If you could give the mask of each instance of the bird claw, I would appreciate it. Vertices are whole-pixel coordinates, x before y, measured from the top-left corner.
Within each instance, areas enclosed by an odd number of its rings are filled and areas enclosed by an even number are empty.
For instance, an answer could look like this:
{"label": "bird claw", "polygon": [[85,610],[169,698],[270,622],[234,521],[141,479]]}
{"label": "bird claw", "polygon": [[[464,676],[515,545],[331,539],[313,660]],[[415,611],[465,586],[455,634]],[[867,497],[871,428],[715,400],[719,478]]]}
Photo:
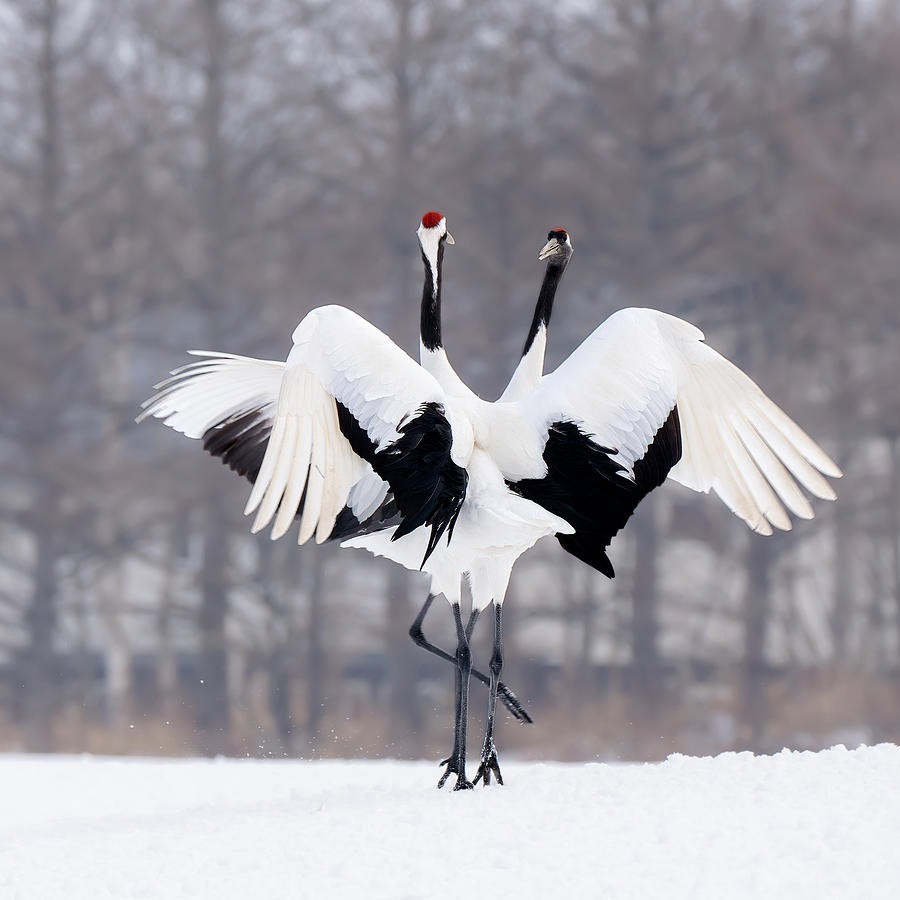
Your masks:
{"label": "bird claw", "polygon": [[442,788],[451,774],[457,774],[457,779],[452,791],[474,789],[474,784],[465,777],[464,769],[461,773],[457,759],[452,756],[442,761],[439,764],[447,767],[441,776],[437,785],[438,789]]}
{"label": "bird claw", "polygon": [[499,785],[504,785],[500,769],[496,750],[492,741],[485,745],[482,755],[482,759],[472,784],[477,784],[479,780],[483,779],[483,785],[486,787],[490,784],[492,772],[496,778]]}
{"label": "bird claw", "polygon": [[516,696],[503,682],[498,683],[497,697],[502,701],[508,710],[518,721],[529,724],[533,723],[533,719],[525,709]]}

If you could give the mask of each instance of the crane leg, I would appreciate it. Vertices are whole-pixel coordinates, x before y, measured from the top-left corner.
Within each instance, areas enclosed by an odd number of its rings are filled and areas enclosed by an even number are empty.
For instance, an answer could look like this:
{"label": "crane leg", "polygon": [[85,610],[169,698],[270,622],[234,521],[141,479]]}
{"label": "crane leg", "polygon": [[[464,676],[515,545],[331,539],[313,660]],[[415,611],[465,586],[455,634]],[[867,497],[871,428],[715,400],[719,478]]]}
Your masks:
{"label": "crane leg", "polygon": [[466,624],[465,631],[467,639],[471,642],[471,637],[476,623],[480,615],[480,610],[472,609],[468,623]]}
{"label": "crane leg", "polygon": [[501,774],[496,750],[493,740],[493,736],[497,690],[502,664],[502,604],[495,603],[495,622],[493,650],[490,665],[491,679],[489,696],[487,724],[480,765],[476,773],[473,784],[477,784],[482,777],[484,786],[489,786],[492,773],[496,776],[497,782],[502,785],[503,781]]}
{"label": "crane leg", "polygon": [[457,780],[452,790],[472,789],[473,785],[466,777],[466,750],[468,707],[468,693],[471,670],[471,657],[467,635],[463,625],[459,603],[453,603],[453,611],[456,624],[458,644],[455,671],[456,699],[454,738],[454,745],[450,757],[441,763],[446,768],[438,783],[438,788],[442,787],[451,773],[457,774]]}
{"label": "crane leg", "polygon": [[[427,640],[423,630],[424,620],[434,600],[436,595],[430,593],[410,627],[409,632],[411,638],[417,646],[433,654],[446,661],[456,665],[456,657]],[[516,696],[503,682],[499,682],[497,696],[516,720],[530,724],[533,720]],[[490,678],[479,670],[472,668],[471,675],[485,685],[490,685]],[[466,629],[469,638],[477,615],[474,610]]]}

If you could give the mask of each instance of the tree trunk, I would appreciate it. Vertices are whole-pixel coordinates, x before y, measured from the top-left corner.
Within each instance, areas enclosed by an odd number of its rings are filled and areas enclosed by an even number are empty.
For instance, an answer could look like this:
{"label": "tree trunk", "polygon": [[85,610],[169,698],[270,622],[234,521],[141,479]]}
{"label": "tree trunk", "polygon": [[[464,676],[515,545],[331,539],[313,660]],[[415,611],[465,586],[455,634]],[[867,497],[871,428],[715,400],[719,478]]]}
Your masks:
{"label": "tree trunk", "polygon": [[659,527],[656,520],[655,508],[651,503],[635,517],[631,526],[637,549],[633,586],[632,609],[632,657],[633,687],[636,700],[648,725],[654,724],[659,711],[662,687],[658,640],[659,625],[658,616],[658,593],[657,558],[659,551]]}
{"label": "tree trunk", "polygon": [[595,617],[594,576],[591,570],[582,567],[580,574],[581,583],[579,611],[580,625],[580,644],[578,658],[576,686],[576,693],[579,704],[592,699],[595,682],[592,676],[593,663],[592,658],[592,651],[595,635]]}
{"label": "tree trunk", "polygon": [[893,609],[897,631],[900,635],[900,436],[895,434],[888,437],[891,453],[891,486],[888,517],[888,532],[891,548],[890,554],[893,592]]}
{"label": "tree trunk", "polygon": [[204,511],[205,527],[201,581],[201,602],[199,614],[200,652],[197,693],[198,703],[196,711],[197,723],[201,731],[201,752],[212,754],[225,752],[229,742],[230,714],[227,648],[225,625],[227,614],[227,588],[226,573],[228,540],[224,512],[221,503],[217,498],[210,508]]}
{"label": "tree trunk", "polygon": [[36,504],[42,518],[34,530],[37,546],[31,599],[25,614],[28,642],[22,658],[22,711],[25,723],[26,749],[31,752],[48,752],[54,749],[52,742],[52,719],[56,711],[58,699],[58,689],[53,641],[56,624],[56,593],[57,587],[55,569],[58,553],[55,525],[55,505],[51,499],[52,490],[44,490],[37,495],[43,498]]}
{"label": "tree trunk", "polygon": [[746,586],[743,602],[744,640],[744,655],[741,685],[740,716],[751,748],[763,749],[760,743],[763,739],[768,717],[766,685],[767,666],[766,651],[766,640],[772,605],[773,573],[776,555],[773,539],[751,534],[746,556]]}
{"label": "tree trunk", "polygon": [[326,582],[324,568],[324,548],[312,547],[310,552],[301,553],[302,564],[310,569],[308,592],[308,611],[306,641],[307,740],[312,752],[318,751],[321,734],[321,725],[325,707],[326,659],[324,644],[324,593],[326,589]]}
{"label": "tree trunk", "polygon": [[389,695],[390,743],[393,752],[404,755],[420,755],[424,748],[421,731],[422,719],[416,691],[415,646],[408,636],[408,626],[415,615],[410,605],[409,578],[406,571],[393,565],[389,571],[384,642],[387,659],[387,676]]}
{"label": "tree trunk", "polygon": [[[56,565],[60,551],[58,493],[54,479],[55,472],[36,454],[32,462],[33,514],[32,527],[36,548],[31,602],[25,614],[28,643],[23,663],[23,709],[26,726],[26,745],[29,750],[51,751],[51,721],[58,700],[53,645],[57,614]],[[41,45],[38,75],[40,87],[41,128],[37,260],[39,286],[38,300],[43,314],[48,316],[61,306],[57,233],[61,160],[57,56],[58,0],[44,0],[40,19]],[[32,446],[45,449],[54,445],[47,430],[58,418],[57,411],[60,401],[54,384],[56,371],[44,371],[48,390],[43,392],[43,408],[33,421]]]}
{"label": "tree trunk", "polygon": [[[204,243],[204,282],[210,308],[209,325],[211,346],[219,346],[216,324],[222,317],[220,312],[228,306],[224,295],[226,246],[224,151],[222,133],[224,98],[225,39],[220,0],[202,0],[205,50],[205,79],[203,104],[201,112],[204,150],[203,189],[201,212]],[[202,739],[205,752],[221,752],[227,744],[230,719],[225,626],[228,607],[228,587],[226,576],[228,525],[223,505],[213,490],[208,494],[213,500],[204,512],[204,543],[200,617],[201,649],[198,723],[205,732]]]}
{"label": "tree trunk", "polygon": [[274,543],[265,540],[258,543],[257,578],[261,593],[261,601],[268,614],[269,620],[266,635],[267,645],[270,649],[266,661],[266,677],[268,692],[268,707],[284,750],[291,751],[294,737],[292,659],[297,649],[293,642],[295,629],[294,625],[293,604],[288,600],[296,589],[297,578],[292,577],[300,554],[296,550],[288,555],[280,574],[284,577],[276,578]]}

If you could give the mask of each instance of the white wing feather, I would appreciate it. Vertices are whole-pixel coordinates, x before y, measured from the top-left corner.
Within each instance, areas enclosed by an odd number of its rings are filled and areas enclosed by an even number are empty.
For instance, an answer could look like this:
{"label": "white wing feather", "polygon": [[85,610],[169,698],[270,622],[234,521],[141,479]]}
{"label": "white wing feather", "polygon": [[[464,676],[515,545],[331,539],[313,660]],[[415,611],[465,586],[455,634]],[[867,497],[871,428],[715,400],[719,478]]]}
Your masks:
{"label": "white wing feather", "polygon": [[[671,479],[700,492],[715,491],[732,511],[745,520],[753,530],[769,535],[773,527],[790,529],[790,520],[782,502],[797,516],[811,519],[813,511],[797,482],[822,499],[836,498],[824,476],[840,477],[840,470],[821,448],[776,406],[747,375],[703,342],[703,332],[684,321],[653,309],[625,309],[614,314],[593,332],[557,370],[546,376],[533,393],[516,406],[536,431],[522,436],[526,456],[537,456],[531,444],[536,436],[543,446],[549,424],[564,418],[575,422],[599,444],[616,450],[614,457],[631,476],[634,463],[641,459],[672,408],[677,404],[682,436],[682,457],[669,473]],[[533,471],[529,477],[540,477],[544,472]]]}
{"label": "white wing feather", "polygon": [[[277,538],[291,525],[301,496],[305,495],[298,540],[302,544],[315,532],[317,543],[327,538],[341,509],[351,501],[351,509],[369,515],[386,494],[387,486],[353,450],[341,432],[336,400],[347,408],[379,450],[399,437],[398,426],[426,403],[437,402],[447,407],[446,397],[435,380],[379,330],[351,311],[334,305],[310,311],[293,334],[294,345],[286,363],[268,448],[244,513],[257,511],[252,531],[262,530],[275,516],[272,537]],[[459,453],[454,432],[453,456]]]}
{"label": "white wing feather", "polygon": [[303,500],[298,540],[302,544],[314,534],[318,543],[328,538],[338,514],[347,503],[362,522],[386,496],[388,486],[356,452],[341,431],[336,403],[344,404],[378,451],[399,437],[398,427],[425,403],[439,403],[444,407],[453,432],[452,457],[465,461],[471,450],[471,438],[457,442],[453,414],[438,383],[383,333],[354,313],[337,305],[311,310],[293,333],[294,345],[286,362],[265,361],[215,352],[196,352],[203,359],[174,370],[145,404],[138,421],[152,415],[193,439],[246,413],[253,413],[253,426],[263,425],[266,449],[244,511],[246,515],[256,512],[252,529],[255,533],[272,522],[272,539],[282,536],[291,526]]}
{"label": "white wing feather", "polygon": [[189,351],[194,355],[204,359],[175,369],[168,378],[154,386],[157,393],[142,404],[143,412],[136,418],[138,422],[150,416],[162,419],[166,425],[191,438],[201,438],[208,429],[233,416],[270,406],[273,414],[285,368],[284,362],[255,359],[210,351]]}

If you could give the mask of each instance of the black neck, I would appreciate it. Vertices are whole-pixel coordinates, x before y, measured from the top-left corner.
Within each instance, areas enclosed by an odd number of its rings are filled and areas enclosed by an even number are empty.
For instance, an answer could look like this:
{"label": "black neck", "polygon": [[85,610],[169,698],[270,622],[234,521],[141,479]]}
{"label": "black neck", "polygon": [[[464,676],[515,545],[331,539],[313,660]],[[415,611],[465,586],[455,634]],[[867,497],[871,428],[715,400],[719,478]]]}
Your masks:
{"label": "black neck", "polygon": [[530,329],[522,353],[523,357],[528,353],[536,337],[541,324],[547,329],[550,321],[555,294],[564,271],[566,263],[562,261],[551,260],[547,265],[546,272],[543,280]]}
{"label": "black neck", "polygon": [[445,243],[441,241],[438,246],[436,270],[434,274],[424,252],[422,252],[425,274],[421,306],[420,336],[423,346],[430,351],[438,350],[442,345],[441,326],[441,269]]}

